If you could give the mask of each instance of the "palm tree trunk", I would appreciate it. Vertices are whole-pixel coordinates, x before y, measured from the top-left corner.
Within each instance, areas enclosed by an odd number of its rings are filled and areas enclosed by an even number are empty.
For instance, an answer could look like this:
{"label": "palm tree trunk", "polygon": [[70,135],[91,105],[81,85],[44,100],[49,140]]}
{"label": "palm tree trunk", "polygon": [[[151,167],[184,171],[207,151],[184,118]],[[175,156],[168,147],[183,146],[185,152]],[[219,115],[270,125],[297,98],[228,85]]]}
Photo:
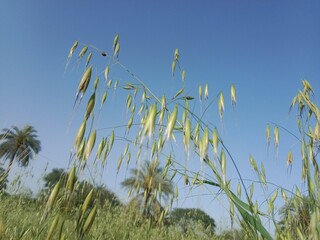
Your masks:
{"label": "palm tree trunk", "polygon": [[[13,155],[10,160],[9,164],[6,170],[3,175],[4,177],[5,180],[7,178],[10,171],[12,167],[14,160],[14,156],[16,155]],[[2,181],[2,176],[1,179]]]}

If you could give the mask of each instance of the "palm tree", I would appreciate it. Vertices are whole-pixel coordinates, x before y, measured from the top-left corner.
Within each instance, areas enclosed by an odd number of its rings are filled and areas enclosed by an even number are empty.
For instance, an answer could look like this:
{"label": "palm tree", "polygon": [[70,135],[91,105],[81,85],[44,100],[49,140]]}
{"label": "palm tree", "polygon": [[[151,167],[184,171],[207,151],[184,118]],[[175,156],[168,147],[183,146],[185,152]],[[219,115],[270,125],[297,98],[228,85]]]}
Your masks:
{"label": "palm tree", "polygon": [[143,214],[149,216],[153,213],[158,210],[158,211],[162,209],[160,201],[162,196],[166,201],[169,196],[173,194],[173,187],[172,183],[168,177],[162,175],[163,169],[159,165],[159,161],[155,160],[150,161],[146,161],[140,168],[131,169],[131,174],[132,176],[126,179],[122,182],[122,186],[129,189],[136,189],[137,193],[135,200],[139,201]]}
{"label": "palm tree", "polygon": [[35,154],[38,154],[41,149],[41,145],[36,134],[37,131],[31,125],[27,125],[22,129],[17,128],[19,127],[13,126],[11,130],[7,128],[3,129],[3,131],[0,135],[0,158],[4,158],[4,160],[9,160],[8,166],[5,172],[6,177],[7,176],[12,167],[14,161],[17,161],[21,166],[26,167],[29,163],[31,159],[33,159]]}
{"label": "palm tree", "polygon": [[309,196],[304,195],[300,198],[298,197],[290,199],[289,201],[285,203],[285,205],[281,207],[279,212],[281,217],[280,225],[283,231],[283,229],[290,230],[291,234],[295,236],[297,227],[298,229],[299,227],[303,234],[307,234],[312,214],[314,210],[315,204]]}

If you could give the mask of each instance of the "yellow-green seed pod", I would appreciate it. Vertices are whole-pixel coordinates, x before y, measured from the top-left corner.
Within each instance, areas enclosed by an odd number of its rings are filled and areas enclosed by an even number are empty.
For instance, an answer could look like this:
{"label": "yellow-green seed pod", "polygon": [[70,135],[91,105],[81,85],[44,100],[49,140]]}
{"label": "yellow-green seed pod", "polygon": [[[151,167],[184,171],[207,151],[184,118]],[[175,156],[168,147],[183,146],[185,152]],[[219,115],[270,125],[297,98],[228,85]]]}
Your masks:
{"label": "yellow-green seed pod", "polygon": [[93,196],[94,192],[94,191],[92,188],[91,190],[86,197],[84,202],[81,208],[81,213],[83,217],[84,215],[88,209],[92,201]]}
{"label": "yellow-green seed pod", "polygon": [[197,123],[194,130],[194,138],[195,144],[197,144],[199,140],[199,135],[200,131],[199,133],[200,124],[198,123]]}
{"label": "yellow-green seed pod", "polygon": [[110,152],[112,148],[114,143],[114,139],[115,135],[113,130],[112,133],[110,137],[109,146],[109,147]]}
{"label": "yellow-green seed pod", "polygon": [[78,91],[77,91],[78,93],[81,92],[84,94],[90,82],[91,77],[92,73],[92,64],[85,72],[82,77],[78,86]]}
{"label": "yellow-green seed pod", "polygon": [[90,136],[87,143],[86,148],[85,146],[84,159],[86,160],[88,159],[92,151],[95,144],[96,138],[96,130],[94,130]]}
{"label": "yellow-green seed pod", "polygon": [[232,84],[231,87],[231,101],[234,108],[236,105],[236,92],[234,84]]}
{"label": "yellow-green seed pod", "polygon": [[82,58],[86,53],[88,49],[88,46],[84,46],[86,47],[83,47],[79,54],[79,58]]}
{"label": "yellow-green seed pod", "polygon": [[86,121],[89,118],[93,111],[95,104],[95,93],[93,93],[90,98],[87,104],[85,116]]}
{"label": "yellow-green seed pod", "polygon": [[181,74],[182,82],[186,81],[185,80],[186,75],[186,71],[184,70],[183,69]]}
{"label": "yellow-green seed pod", "polygon": [[69,52],[68,58],[70,59],[72,56],[78,45],[78,41],[76,41],[71,48]]}
{"label": "yellow-green seed pod", "polygon": [[107,83],[107,88],[110,88],[112,84],[112,79],[110,79]]}
{"label": "yellow-green seed pod", "polygon": [[105,165],[106,161],[106,158],[108,153],[109,147],[108,143],[106,142],[104,150],[102,156],[102,165]]}
{"label": "yellow-green seed pod", "polygon": [[179,60],[179,50],[177,49],[175,49],[174,56],[174,60],[177,61]]}
{"label": "yellow-green seed pod", "polygon": [[273,205],[278,195],[278,189],[276,189],[276,190],[272,196],[270,200],[270,201]]}
{"label": "yellow-green seed pod", "polygon": [[90,62],[90,61],[92,57],[92,52],[90,52],[88,56],[86,62],[86,66],[85,64],[86,68]]}
{"label": "yellow-green seed pod", "polygon": [[279,143],[279,131],[278,127],[275,127],[274,130],[274,142],[276,149],[278,147]]}
{"label": "yellow-green seed pod", "polygon": [[164,142],[161,134],[159,137],[159,138],[157,146],[157,151],[160,153],[163,147]]}
{"label": "yellow-green seed pod", "polygon": [[56,215],[54,219],[51,224],[48,234],[46,239],[49,240],[51,240],[58,224],[59,220],[59,215]]}
{"label": "yellow-green seed pod", "polygon": [[288,198],[286,193],[284,189],[282,187],[281,192],[282,198],[283,198],[285,202],[286,202]]}
{"label": "yellow-green seed pod", "polygon": [[123,160],[123,155],[120,155],[120,156],[118,160],[117,169],[117,175],[118,173],[120,168]]}
{"label": "yellow-green seed pod", "polygon": [[184,143],[185,151],[188,152],[190,148],[191,131],[191,122],[189,118],[187,118],[186,121],[184,135],[183,141]]}
{"label": "yellow-green seed pod", "polygon": [[131,109],[131,113],[134,114],[135,113],[136,105],[134,104]]}
{"label": "yellow-green seed pod", "polygon": [[172,133],[176,123],[177,116],[178,110],[178,106],[176,105],[173,111],[170,115],[167,126],[165,133],[166,139],[169,140],[171,139]]}
{"label": "yellow-green seed pod", "polygon": [[202,87],[200,84],[198,89],[199,99],[201,103],[202,100]]}
{"label": "yellow-green seed pod", "polygon": [[114,56],[118,56],[120,51],[120,44],[118,41],[115,47],[114,54]]}
{"label": "yellow-green seed pod", "polygon": [[208,132],[208,128],[207,126],[203,134],[199,148],[200,152],[200,160],[202,161],[205,157],[207,154],[208,150],[209,136]]}
{"label": "yellow-green seed pod", "polygon": [[175,170],[170,179],[170,183],[176,175],[177,174],[177,170]]}
{"label": "yellow-green seed pod", "polygon": [[173,98],[174,100],[176,98],[184,92],[184,88],[181,88],[175,95]]}
{"label": "yellow-green seed pod", "polygon": [[99,81],[99,77],[96,77],[94,84],[94,90],[96,90],[98,86]]}
{"label": "yellow-green seed pod", "polygon": [[290,150],[287,157],[287,166],[290,166],[292,164],[293,158],[292,151]]}
{"label": "yellow-green seed pod", "polygon": [[315,126],[314,129],[313,133],[314,139],[315,140],[317,141],[320,140],[320,125],[319,121],[317,121]]}
{"label": "yellow-green seed pod", "polygon": [[270,142],[271,133],[270,129],[270,125],[268,123],[266,126],[266,138],[267,146],[269,146]]}
{"label": "yellow-green seed pod", "polygon": [[116,80],[114,84],[114,90],[116,90],[118,85],[118,80]]}
{"label": "yellow-green seed pod", "polygon": [[309,91],[313,93],[313,90],[310,84],[307,80],[303,80],[302,82],[304,87],[304,92],[308,92]]}
{"label": "yellow-green seed pod", "polygon": [[157,113],[157,105],[156,103],[152,105],[151,108],[150,112],[148,113],[146,121],[145,121],[143,134],[144,136],[147,132],[149,137],[149,140],[154,132],[155,125],[155,121]]}
{"label": "yellow-green seed pod", "polygon": [[258,168],[256,162],[252,156],[251,154],[250,157],[250,163],[254,169],[257,174],[258,172]]}
{"label": "yellow-green seed pod", "polygon": [[83,139],[84,134],[86,129],[86,121],[84,120],[79,129],[76,136],[75,140],[75,144],[77,147],[78,149]]}
{"label": "yellow-green seed pod", "polygon": [[109,65],[108,67],[107,65],[104,73],[105,81],[109,80],[108,79],[109,71]]}
{"label": "yellow-green seed pod", "polygon": [[102,139],[98,146],[96,157],[96,159],[100,159],[101,155],[106,144],[106,141],[103,137]]}
{"label": "yellow-green seed pod", "polygon": [[213,140],[212,138],[213,148],[214,156],[217,157],[218,155],[218,143],[219,145],[218,133],[217,129],[215,126],[213,133]]}
{"label": "yellow-green seed pod", "polygon": [[58,181],[58,182],[54,187],[47,201],[46,208],[46,212],[50,211],[52,208],[57,198],[60,187],[60,181]]}
{"label": "yellow-green seed pod", "polygon": [[116,46],[119,41],[119,34],[117,34],[114,39],[113,44],[113,50],[115,51]]}
{"label": "yellow-green seed pod", "polygon": [[220,156],[221,165],[221,169],[224,179],[226,176],[226,158],[225,153],[223,148],[222,148]]}
{"label": "yellow-green seed pod", "polygon": [[129,95],[127,97],[126,106],[128,110],[131,106],[132,102],[132,97],[133,96]]}
{"label": "yellow-green seed pod", "polygon": [[176,66],[176,62],[175,59],[172,63],[172,77],[174,77],[174,74]]}
{"label": "yellow-green seed pod", "polygon": [[133,123],[134,117],[134,115],[132,115],[128,122],[127,127],[127,129],[130,129]]}
{"label": "yellow-green seed pod", "polygon": [[209,93],[208,83],[205,84],[204,95],[204,99],[208,99]]}
{"label": "yellow-green seed pod", "polygon": [[96,215],[97,211],[97,206],[96,204],[90,212],[84,224],[83,228],[83,232],[84,234],[87,233],[90,229],[92,225]]}
{"label": "yellow-green seed pod", "polygon": [[84,138],[79,146],[77,150],[77,155],[80,160],[84,159],[83,158],[84,151],[86,144],[86,139]]}
{"label": "yellow-green seed pod", "polygon": [[252,183],[250,187],[250,198],[251,200],[254,192],[254,184]]}
{"label": "yellow-green seed pod", "polygon": [[75,170],[76,172],[75,166],[73,166],[68,176],[67,183],[66,182],[66,187],[67,191],[71,192],[70,193],[72,192],[74,188],[75,178]]}
{"label": "yellow-green seed pod", "polygon": [[220,116],[221,121],[222,120],[224,111],[224,95],[221,91],[218,103],[218,107]]}
{"label": "yellow-green seed pod", "polygon": [[241,196],[241,187],[240,183],[238,183],[237,190],[237,194],[240,199]]}
{"label": "yellow-green seed pod", "polygon": [[127,157],[127,159],[126,164],[129,165],[131,158],[131,152],[128,152]]}

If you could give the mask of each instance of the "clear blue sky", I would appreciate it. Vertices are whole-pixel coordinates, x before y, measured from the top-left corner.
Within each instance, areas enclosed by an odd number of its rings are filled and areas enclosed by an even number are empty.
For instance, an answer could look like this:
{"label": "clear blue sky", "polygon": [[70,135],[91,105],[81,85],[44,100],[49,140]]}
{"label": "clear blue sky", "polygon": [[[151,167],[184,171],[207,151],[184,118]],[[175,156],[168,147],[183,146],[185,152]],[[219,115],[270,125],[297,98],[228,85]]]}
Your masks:
{"label": "clear blue sky", "polygon": [[[301,79],[307,79],[319,94],[320,58],[320,1],[154,1],[35,1],[2,1],[0,12],[0,128],[30,124],[37,128],[42,144],[42,151],[32,165],[35,178],[40,176],[46,162],[50,168],[67,166],[76,130],[79,124],[78,119],[82,112],[76,112],[74,119],[72,109],[75,91],[84,66],[77,67],[73,61],[65,74],[65,61],[71,46],[76,39],[85,44],[92,44],[109,52],[115,34],[120,34],[121,47],[120,60],[161,96],[165,91],[170,97],[179,89],[179,85],[171,80],[171,65],[174,49],[179,48],[181,56],[181,62],[187,73],[186,85],[190,92],[196,95],[198,86],[209,82],[211,98],[221,90],[226,91],[226,110],[223,135],[226,144],[235,158],[244,176],[255,180],[249,164],[249,154],[253,155],[258,162],[265,162],[268,180],[285,186],[291,189],[294,184],[301,186],[299,149],[294,139],[286,133],[281,132],[278,159],[274,159],[272,147],[267,157],[265,145],[265,124],[272,122],[282,125],[295,132],[295,122],[294,113],[288,114],[289,106],[293,97],[301,86]],[[227,220],[228,215],[220,210],[220,205],[210,198],[200,197],[202,189],[190,194],[187,190],[181,190],[187,195],[199,195],[193,198],[180,201],[181,206],[193,206],[203,208],[219,222],[218,215]],[[119,186],[120,177],[115,184],[113,171],[107,171],[104,181],[107,186],[119,194],[123,194]],[[229,88],[232,82],[236,85],[238,99],[238,104],[234,113],[229,103]],[[286,172],[286,155],[291,148],[296,154],[291,175]],[[217,110],[213,110],[212,121],[208,115],[207,120],[220,127]],[[125,98],[120,102],[114,99],[113,105],[124,108]],[[100,118],[100,126],[108,125],[109,120]],[[192,159],[192,164],[198,164],[198,159]],[[238,177],[230,174],[230,179]],[[124,78],[119,80],[128,81]]]}

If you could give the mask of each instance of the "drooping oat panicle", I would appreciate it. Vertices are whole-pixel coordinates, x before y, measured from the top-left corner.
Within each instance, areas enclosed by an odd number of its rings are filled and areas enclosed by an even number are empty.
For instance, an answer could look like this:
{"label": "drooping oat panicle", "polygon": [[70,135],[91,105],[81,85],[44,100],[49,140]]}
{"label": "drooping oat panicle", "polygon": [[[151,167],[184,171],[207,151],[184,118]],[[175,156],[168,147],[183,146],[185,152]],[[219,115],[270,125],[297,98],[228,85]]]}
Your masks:
{"label": "drooping oat panicle", "polygon": [[197,145],[199,141],[200,130],[200,126],[199,122],[198,122],[195,127],[194,130],[194,141],[195,145]]}
{"label": "drooping oat panicle", "polygon": [[79,100],[80,102],[82,98],[85,93],[90,82],[92,71],[92,66],[90,66],[85,72],[79,84],[75,99],[74,105],[74,107],[79,97],[80,92],[81,93],[80,100]]}
{"label": "drooping oat panicle", "polygon": [[112,83],[113,82],[111,78],[108,82],[107,80],[107,88],[110,88],[112,84]]}
{"label": "drooping oat panicle", "polygon": [[172,113],[170,114],[167,126],[165,133],[166,139],[169,140],[170,140],[173,132],[174,127],[175,127],[178,111],[178,105],[176,105]]}
{"label": "drooping oat panicle", "polygon": [[310,84],[307,80],[304,80],[302,81],[304,89],[304,93],[309,92],[313,93],[314,94],[313,90]]}
{"label": "drooping oat panicle", "polygon": [[236,90],[234,84],[232,84],[231,87],[231,98],[232,106],[235,107],[236,105]]}
{"label": "drooping oat panicle", "polygon": [[132,102],[132,96],[130,95],[127,96],[126,105],[126,106],[128,110],[131,106]]}
{"label": "drooping oat panicle", "polygon": [[92,151],[95,144],[96,138],[96,130],[94,130],[91,134],[86,145],[84,154],[84,158],[86,161],[89,157]]}
{"label": "drooping oat panicle", "polygon": [[114,90],[116,90],[118,85],[118,80],[116,80],[114,84]]}

